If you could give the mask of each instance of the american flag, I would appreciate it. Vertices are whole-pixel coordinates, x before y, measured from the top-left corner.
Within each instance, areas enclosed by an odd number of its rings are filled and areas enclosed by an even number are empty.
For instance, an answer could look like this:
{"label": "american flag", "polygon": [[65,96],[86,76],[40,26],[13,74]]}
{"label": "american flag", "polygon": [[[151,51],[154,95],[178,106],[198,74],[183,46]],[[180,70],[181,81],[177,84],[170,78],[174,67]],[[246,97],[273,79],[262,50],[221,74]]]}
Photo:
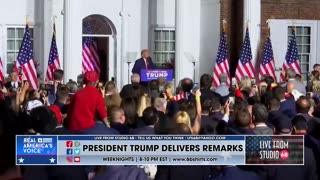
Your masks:
{"label": "american flag", "polygon": [[218,87],[220,83],[219,78],[219,77],[221,73],[225,73],[228,75],[228,79],[227,84],[228,86],[230,83],[230,74],[229,69],[228,54],[226,38],[226,33],[224,32],[222,32],[218,49],[217,55],[216,62],[213,72],[213,76],[214,78],[213,82],[215,87]]}
{"label": "american flag", "polygon": [[240,56],[240,60],[236,69],[235,78],[238,80],[236,81],[241,81],[241,79],[243,76],[247,76],[250,78],[254,78],[254,67],[251,61],[252,59],[252,55],[250,42],[249,31],[247,27],[246,32],[245,38],[241,51]]}
{"label": "american flag", "polygon": [[28,23],[26,26],[25,32],[19,51],[17,58],[16,64],[16,68],[15,69],[21,68],[22,70],[23,76],[25,80],[29,81],[30,84],[33,89],[37,89],[38,85],[36,68],[35,68],[32,45],[31,40],[31,35]]}
{"label": "american flag", "polygon": [[0,59],[0,80],[3,84],[5,81],[4,74],[4,70],[1,58]]}
{"label": "american flag", "polygon": [[283,64],[281,75],[282,82],[286,80],[285,73],[287,69],[293,69],[297,74],[301,74],[301,69],[299,63],[298,51],[296,41],[295,33],[295,29],[293,27],[292,29],[292,33],[285,58],[285,62]]}
{"label": "american flag", "polygon": [[48,65],[47,71],[46,78],[48,81],[53,81],[54,79],[53,74],[55,70],[60,69],[60,64],[58,52],[56,41],[56,33],[55,24],[53,24],[53,32],[51,44],[49,56]]}
{"label": "american flag", "polygon": [[276,83],[277,81],[277,79],[275,73],[275,66],[273,52],[271,40],[269,37],[267,37],[264,48],[262,56],[262,61],[260,67],[259,76],[260,78],[265,75],[272,76]]}
{"label": "american flag", "polygon": [[[100,73],[100,60],[97,51],[97,45],[93,38],[94,37],[85,37],[84,40],[82,54],[83,58],[82,63],[82,72],[84,73],[88,71],[94,71]],[[87,29],[86,30],[88,34],[92,34],[92,29],[90,24],[88,22],[87,27]]]}
{"label": "american flag", "polygon": [[[304,137],[302,136],[297,136],[293,135],[287,136],[283,135],[281,136],[246,136],[246,164],[303,164],[304,145],[303,141]],[[272,151],[276,151],[280,153],[283,152],[282,150],[288,151],[287,156],[288,154],[287,159],[277,158],[261,159],[261,151],[265,151],[269,152]],[[288,142],[288,148],[279,146],[273,146],[274,142],[284,142],[282,143]],[[264,147],[266,146],[265,142],[271,142],[270,147]]]}

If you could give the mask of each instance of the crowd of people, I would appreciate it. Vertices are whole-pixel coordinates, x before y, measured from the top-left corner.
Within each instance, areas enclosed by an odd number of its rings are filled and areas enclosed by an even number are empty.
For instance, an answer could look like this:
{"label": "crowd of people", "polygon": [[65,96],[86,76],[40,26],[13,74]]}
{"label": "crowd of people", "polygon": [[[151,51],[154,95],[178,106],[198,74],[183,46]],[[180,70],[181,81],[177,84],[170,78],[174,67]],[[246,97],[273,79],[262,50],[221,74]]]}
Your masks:
{"label": "crowd of people", "polygon": [[[27,81],[18,82],[18,74],[14,72],[10,74],[10,81],[1,84],[0,99],[0,109],[1,157],[0,179],[75,180],[89,179],[98,180],[145,180],[149,179],[162,180],[243,180],[283,180],[287,179],[298,180],[319,180],[320,165],[320,65],[316,63],[306,85],[299,75],[292,69],[286,71],[287,83],[278,83],[270,76],[264,76],[257,83],[245,76],[239,83],[227,85],[228,77],[225,73],[220,75],[220,86],[212,87],[213,77],[208,74],[203,74],[200,79],[200,86],[196,88],[192,79],[188,78],[182,79],[177,87],[163,79],[153,80],[148,83],[141,83],[139,74],[132,74],[131,83],[124,86],[119,91],[117,85],[112,81],[104,83],[99,82],[99,75],[94,72],[85,72],[82,82],[69,81],[63,85],[63,70],[54,71],[54,82],[44,85],[40,85],[40,89],[33,91]],[[300,166],[15,166],[15,138],[16,134],[46,134],[131,135],[245,135],[304,135],[305,148],[304,165]]]}

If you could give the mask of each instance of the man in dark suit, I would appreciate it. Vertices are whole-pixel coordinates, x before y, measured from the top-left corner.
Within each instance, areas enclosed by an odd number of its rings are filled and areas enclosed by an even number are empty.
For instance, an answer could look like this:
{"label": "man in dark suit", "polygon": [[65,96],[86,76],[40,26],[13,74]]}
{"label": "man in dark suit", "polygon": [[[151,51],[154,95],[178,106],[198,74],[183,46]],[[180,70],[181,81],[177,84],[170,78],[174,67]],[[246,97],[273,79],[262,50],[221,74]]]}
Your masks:
{"label": "man in dark suit", "polygon": [[291,128],[291,119],[289,118],[279,110],[280,108],[280,101],[276,98],[272,98],[269,100],[268,107],[269,113],[268,117],[268,121],[266,123],[269,127],[273,127],[275,129],[286,129]]}
{"label": "man in dark suit", "polygon": [[296,106],[295,101],[291,98],[286,99],[285,96],[285,89],[283,87],[279,86],[278,86],[274,88],[273,91],[274,96],[280,100],[280,108],[279,110],[286,115],[291,119],[296,115]]}
{"label": "man in dark suit", "polygon": [[252,109],[252,118],[254,122],[255,126],[255,127],[253,130],[255,134],[269,135],[273,135],[273,129],[267,126],[266,122],[268,119],[268,113],[267,108],[262,104],[258,103],[254,105]]}
{"label": "man in dark suit", "polygon": [[147,107],[143,112],[142,121],[144,122],[144,126],[136,129],[133,129],[131,134],[142,135],[151,135],[155,134],[154,125],[158,122],[159,118],[159,113],[156,108],[152,107]]}
{"label": "man in dark suit", "polygon": [[21,83],[19,82],[18,81],[18,73],[16,72],[12,72],[10,75],[10,81],[7,82],[7,84],[6,82],[4,86],[9,90],[7,91],[17,91],[17,89],[21,87]]}
{"label": "man in dark suit", "polygon": [[144,69],[155,69],[155,65],[154,65],[150,56],[149,55],[149,51],[146,49],[145,49],[141,51],[141,58],[136,60],[134,66],[132,70],[132,73],[135,74],[135,73],[141,75],[141,70]]}

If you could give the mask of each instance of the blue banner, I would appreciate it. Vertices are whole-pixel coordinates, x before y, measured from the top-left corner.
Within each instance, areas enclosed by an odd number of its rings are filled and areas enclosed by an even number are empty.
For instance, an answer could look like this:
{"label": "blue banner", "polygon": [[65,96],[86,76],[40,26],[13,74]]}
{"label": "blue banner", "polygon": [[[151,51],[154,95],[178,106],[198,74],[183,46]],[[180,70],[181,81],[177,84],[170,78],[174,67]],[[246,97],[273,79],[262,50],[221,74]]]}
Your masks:
{"label": "blue banner", "polygon": [[57,135],[53,136],[31,135],[20,135],[16,137],[16,164],[19,165],[150,165],[246,165],[250,164],[261,165],[267,164],[280,165],[288,164],[293,165],[303,165],[303,149],[304,145],[303,140],[303,136],[269,136],[217,135],[195,136],[191,135],[187,136],[171,135],[154,135],[150,136],[146,135]]}
{"label": "blue banner", "polygon": [[44,136],[32,135],[30,136],[16,136],[16,163],[19,164],[31,164],[35,165],[39,164],[57,164],[57,155],[58,151],[57,146],[57,136]]}
{"label": "blue banner", "polygon": [[151,69],[145,70],[147,69],[142,69],[141,72],[141,81],[146,82],[153,80],[155,80],[162,77],[163,79],[164,77],[165,81],[172,81],[173,79],[173,70],[171,69]]}

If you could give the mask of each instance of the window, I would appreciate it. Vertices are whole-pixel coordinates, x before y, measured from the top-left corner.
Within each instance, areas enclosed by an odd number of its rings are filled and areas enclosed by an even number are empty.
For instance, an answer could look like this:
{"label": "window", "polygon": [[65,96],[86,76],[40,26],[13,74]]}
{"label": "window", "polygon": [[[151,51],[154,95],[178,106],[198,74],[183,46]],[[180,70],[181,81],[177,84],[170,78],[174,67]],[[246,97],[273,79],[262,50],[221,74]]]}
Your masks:
{"label": "window", "polygon": [[174,64],[175,54],[175,31],[173,30],[166,30],[156,29],[155,32],[154,52],[153,56],[154,62],[158,67],[167,68],[173,68],[167,66]]}
{"label": "window", "polygon": [[[297,45],[298,51],[299,61],[302,73],[302,76],[304,80],[307,80],[310,69],[309,70],[310,66],[309,65],[311,61],[310,62],[311,48],[311,28],[310,26],[306,27],[302,26],[296,26],[295,29],[296,29],[295,32]],[[292,26],[289,26],[288,29],[288,44],[289,42],[291,37],[292,31],[291,32]]]}
{"label": "window", "polygon": [[[14,67],[14,62],[16,59],[19,52],[20,47],[22,42],[25,30],[25,28],[23,27],[8,27],[7,30],[7,50],[6,54],[7,64],[7,72],[8,74],[12,72]],[[32,44],[33,44],[33,28],[30,28]]]}

